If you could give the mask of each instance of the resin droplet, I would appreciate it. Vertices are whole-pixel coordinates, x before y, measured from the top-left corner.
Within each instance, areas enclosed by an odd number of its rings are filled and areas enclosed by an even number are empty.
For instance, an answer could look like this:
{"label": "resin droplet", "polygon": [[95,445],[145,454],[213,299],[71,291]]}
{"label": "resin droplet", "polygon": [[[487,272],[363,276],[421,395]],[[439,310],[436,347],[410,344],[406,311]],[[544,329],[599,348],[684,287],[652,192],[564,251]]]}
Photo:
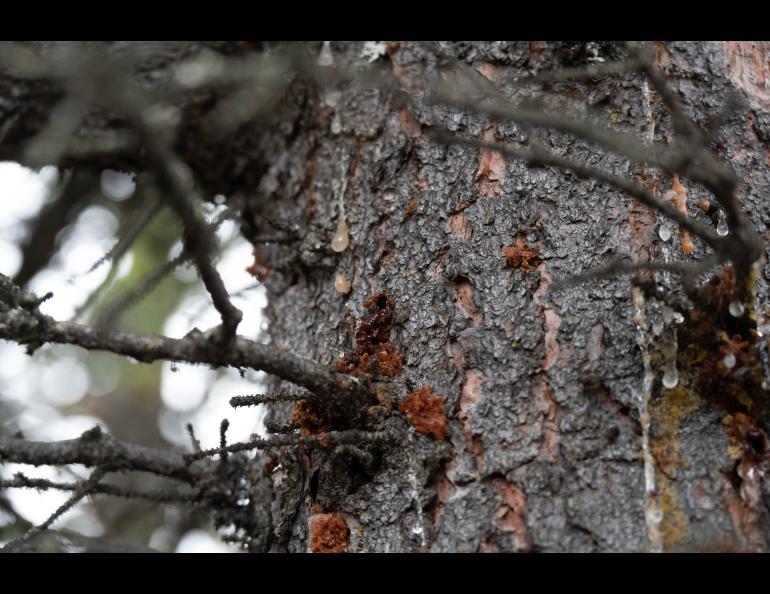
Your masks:
{"label": "resin droplet", "polygon": [[343,274],[337,273],[335,277],[335,289],[338,293],[342,294],[346,294],[350,291],[351,287],[350,283],[346,277]]}
{"label": "resin droplet", "polygon": [[317,61],[318,65],[323,66],[330,66],[334,64],[334,60],[330,44],[330,41],[324,41],[320,52]]}
{"label": "resin droplet", "polygon": [[732,301],[729,305],[728,309],[730,314],[734,317],[740,317],[744,313],[745,309],[744,305],[739,301]]}
{"label": "resin droplet", "polygon": [[684,315],[679,312],[674,312],[673,319],[675,323],[680,324],[684,322]]}
{"label": "resin droplet", "polygon": [[662,241],[667,242],[671,238],[672,232],[671,228],[666,225],[661,225],[658,232],[659,236]]}
{"label": "resin droplet", "polygon": [[736,358],[734,354],[733,353],[729,353],[723,358],[722,362],[726,369],[731,369],[735,366],[736,362]]}
{"label": "resin droplet", "polygon": [[658,524],[662,521],[663,517],[663,510],[659,507],[655,506],[648,510],[645,514],[650,521],[654,524]]}
{"label": "resin droplet", "polygon": [[334,251],[340,253],[345,251],[349,245],[349,236],[347,223],[343,220],[339,224],[332,239],[331,246]]}
{"label": "resin droplet", "polygon": [[726,236],[728,234],[729,230],[724,213],[724,212],[720,210],[719,215],[718,222],[716,230],[718,235],[722,236]]}
{"label": "resin droplet", "polygon": [[663,375],[662,379],[662,383],[665,388],[670,389],[675,388],[678,384],[679,377],[678,376],[678,372],[675,363],[673,364],[667,364],[666,369]]}
{"label": "resin droplet", "polygon": [[340,133],[342,129],[341,120],[338,112],[335,112],[334,116],[333,116],[330,128],[331,132],[336,135]]}
{"label": "resin droplet", "polygon": [[325,104],[329,107],[334,108],[336,107],[342,94],[341,90],[334,89],[330,89],[325,93],[324,100]]}

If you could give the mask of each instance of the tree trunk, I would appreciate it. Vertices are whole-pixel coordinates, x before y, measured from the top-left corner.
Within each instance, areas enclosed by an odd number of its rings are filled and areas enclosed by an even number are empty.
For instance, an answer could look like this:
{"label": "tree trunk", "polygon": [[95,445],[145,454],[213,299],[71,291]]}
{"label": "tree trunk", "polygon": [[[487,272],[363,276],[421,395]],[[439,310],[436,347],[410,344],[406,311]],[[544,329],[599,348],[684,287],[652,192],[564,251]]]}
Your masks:
{"label": "tree trunk", "polygon": [[[184,99],[185,125],[176,147],[210,197],[221,191],[242,210],[244,234],[251,240],[295,232],[302,238],[294,243],[258,243],[256,270],[267,285],[270,344],[331,366],[361,345],[360,324],[390,300],[395,313],[383,329],[394,369],[374,365],[356,370],[375,378],[376,400],[368,412],[381,424],[414,427],[400,447],[272,451],[272,550],[427,551],[527,551],[768,550],[769,520],[762,466],[751,467],[736,435],[736,407],[718,405],[698,380],[698,367],[679,356],[679,382],[669,390],[661,384],[667,362],[658,356],[676,333],[677,323],[668,319],[659,334],[652,328],[651,386],[645,398],[645,371],[629,277],[617,275],[554,291],[553,283],[622,255],[638,260],[702,260],[710,249],[697,238],[690,256],[684,233],[670,223],[671,239],[661,240],[662,216],[604,183],[550,167],[535,168],[488,150],[435,143],[426,136],[429,127],[444,128],[467,137],[524,146],[540,142],[554,152],[641,182],[661,196],[679,182],[565,134],[429,104],[423,94],[426,82],[450,72],[456,63],[472,65],[493,86],[532,73],[624,59],[623,44],[572,42],[389,43],[379,57],[413,98],[362,83],[330,90],[295,81],[278,111],[280,123],[264,132],[242,127],[228,142],[210,140],[199,122],[212,97]],[[748,43],[657,43],[657,60],[693,122],[715,133],[714,149],[740,176],[739,201],[766,241],[770,176],[770,96],[760,81],[768,77],[767,45]],[[635,132],[641,143],[668,144],[675,132],[659,95],[645,91],[641,74],[519,88],[516,99],[539,101],[597,125]],[[406,395],[434,404],[427,390],[441,397],[448,425],[427,430],[410,416]],[[682,179],[690,216],[714,228],[720,219],[715,203],[707,214],[697,205],[711,198],[701,186]],[[22,126],[9,123],[0,157],[22,160],[21,141],[43,125],[27,115]],[[332,60],[362,61],[363,43],[331,43]],[[721,111],[732,92],[749,101],[715,128]],[[330,245],[343,216],[349,230],[349,246],[339,252]],[[269,421],[280,424],[298,416],[288,404],[273,407]],[[746,422],[763,440],[766,415]],[[236,47],[211,45],[218,52],[258,49],[244,41]],[[679,287],[663,273],[654,278],[669,289]],[[767,266],[759,282],[761,298],[766,297]],[[116,126],[98,119],[87,119],[84,126]],[[123,159],[123,166],[142,167],[141,159]],[[39,102],[57,98],[39,93]]]}
{"label": "tree trunk", "polygon": [[[392,296],[399,319],[390,338],[406,356],[404,370],[390,385],[397,399],[424,385],[442,397],[449,423],[446,452],[433,437],[417,434],[409,446],[384,453],[374,474],[356,479],[357,466],[323,467],[324,454],[302,458],[303,471],[287,466],[279,473],[280,506],[290,526],[289,551],[305,551],[314,504],[343,516],[350,529],[350,551],[646,551],[654,541],[664,550],[766,550],[769,526],[763,486],[739,478],[722,410],[705,400],[684,370],[677,390],[662,390],[660,368],[656,369],[650,406],[649,450],[654,458],[655,502],[646,501],[640,414],[644,371],[636,331],[629,278],[619,276],[549,294],[551,282],[604,263],[614,254],[643,259],[663,257],[655,213],[612,188],[553,168],[533,169],[484,150],[433,144],[424,137],[424,125],[445,126],[473,137],[525,143],[536,138],[551,149],[631,178],[641,173],[628,162],[564,135],[431,107],[411,111],[384,92],[346,88],[333,108],[312,95],[300,126],[263,183],[270,191],[253,199],[254,210],[267,210],[273,218],[302,222],[322,247],[298,253],[284,246],[260,251],[274,269],[268,277],[270,332],[273,343],[330,365],[355,346],[351,331],[366,312],[363,303],[377,292]],[[766,46],[737,43],[661,43],[658,58],[694,121],[707,128],[732,91],[747,95],[752,106],[729,120],[719,133],[719,150],[742,177],[740,201],[762,233],[768,218],[768,95],[754,82],[766,76]],[[620,51],[613,45],[573,43],[408,43],[390,51],[391,65],[405,87],[420,88],[416,72],[456,61],[471,63],[487,78],[581,65],[593,58],[616,59]],[[641,77],[603,79],[594,84],[559,84],[551,94],[575,98],[571,109],[590,109],[598,124],[639,131],[640,142],[647,129]],[[347,180],[344,205],[351,247],[338,256],[327,248],[340,218],[337,195],[343,175]],[[509,267],[501,250],[518,242],[536,247],[540,258],[528,266]],[[653,95],[654,141],[664,144],[672,133],[669,119],[658,97]],[[706,193],[685,180],[692,216],[715,225],[696,206]],[[656,528],[645,520],[645,507],[654,504],[663,516]],[[336,54],[358,55],[361,45],[334,44]],[[681,260],[680,234],[675,230],[669,257]],[[351,283],[347,295],[334,290],[337,274]],[[302,484],[299,504],[289,473]],[[659,179],[658,194],[671,188],[671,180]],[[696,242],[694,258],[702,258],[707,248]]]}

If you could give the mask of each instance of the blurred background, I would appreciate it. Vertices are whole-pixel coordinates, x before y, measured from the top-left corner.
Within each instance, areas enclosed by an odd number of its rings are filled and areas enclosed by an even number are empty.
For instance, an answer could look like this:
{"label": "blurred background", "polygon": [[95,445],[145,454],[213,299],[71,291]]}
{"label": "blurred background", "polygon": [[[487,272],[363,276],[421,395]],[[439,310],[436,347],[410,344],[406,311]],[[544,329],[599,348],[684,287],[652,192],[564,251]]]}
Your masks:
{"label": "blurred background", "polygon": [[[147,213],[147,200],[136,200],[133,176],[115,171],[102,171],[99,191],[73,198],[60,190],[65,173],[48,166],[36,172],[10,162],[0,162],[0,272],[15,279],[39,295],[54,292],[40,309],[56,319],[90,323],[107,318],[112,328],[143,334],[162,334],[179,339],[196,326],[202,331],[217,325],[220,319],[192,264],[181,264],[145,295],[117,314],[111,313],[116,299],[181,252],[181,226],[171,211],[161,210],[122,257],[100,261]],[[232,410],[227,401],[234,395],[262,392],[262,373],[211,369],[206,366],[162,363],[140,364],[119,356],[60,345],[45,345],[29,357],[22,346],[0,340],[0,434],[11,435],[21,431],[28,440],[49,441],[74,438],[97,424],[121,440],[158,448],[190,451],[190,439],[184,425],[191,422],[204,449],[218,446],[220,420],[229,419],[228,442],[247,440],[252,433],[264,434],[262,406]],[[98,495],[75,506],[52,527],[169,552],[222,552],[238,550],[218,540],[208,517],[188,507]],[[251,245],[240,236],[236,222],[224,219],[216,230],[223,249],[217,267],[236,306],[245,313],[238,334],[266,342],[264,311],[266,300],[264,289],[246,269],[253,261]],[[69,497],[68,492],[4,489],[0,494],[19,515],[35,524],[42,522]],[[61,469],[2,463],[0,475],[8,480],[19,471],[30,477],[66,482],[89,475],[91,471],[75,464]],[[143,489],[158,486],[159,478],[134,473],[131,477],[111,475],[111,482]],[[13,524],[13,516],[0,507],[0,546],[15,536],[2,528]],[[206,203],[203,212],[209,221],[222,220],[225,207]]]}

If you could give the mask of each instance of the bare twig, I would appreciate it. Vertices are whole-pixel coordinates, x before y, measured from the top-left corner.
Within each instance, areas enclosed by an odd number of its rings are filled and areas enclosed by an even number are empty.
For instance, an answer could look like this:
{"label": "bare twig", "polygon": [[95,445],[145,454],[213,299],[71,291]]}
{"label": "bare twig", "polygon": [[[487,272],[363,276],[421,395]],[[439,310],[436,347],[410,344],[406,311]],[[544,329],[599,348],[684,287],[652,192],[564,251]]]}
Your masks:
{"label": "bare twig", "polygon": [[663,201],[653,195],[648,189],[631,179],[615,175],[600,169],[555,155],[538,146],[528,149],[522,149],[501,143],[491,143],[473,139],[454,136],[442,131],[431,131],[430,135],[439,142],[452,142],[496,151],[514,158],[523,160],[532,167],[538,167],[549,165],[572,171],[581,177],[590,178],[607,183],[627,193],[644,204],[659,211],[676,222],[682,227],[702,239],[716,250],[723,252],[727,241],[721,238],[709,228],[686,216],[669,203]]}
{"label": "bare twig", "polygon": [[[184,241],[185,249],[195,261],[204,284],[222,318],[223,339],[228,343],[234,339],[237,327],[242,318],[242,312],[231,303],[225,286],[213,263],[213,255],[215,242],[211,228],[200,216],[188,195],[192,189],[192,180],[189,168],[176,157],[170,149],[155,140],[151,130],[143,123],[141,130],[150,155],[155,166],[161,188],[167,191],[167,200],[182,220],[184,225]],[[139,122],[145,121],[140,117]]]}
{"label": "bare twig", "polygon": [[186,429],[190,438],[192,448],[194,452],[198,452],[202,450],[200,442],[196,437],[194,429],[192,423],[188,422],[186,425]]}
{"label": "bare twig", "polygon": [[[100,494],[124,498],[136,498],[145,499],[159,503],[196,503],[199,499],[199,492],[164,489],[156,489],[140,491],[110,484],[98,483],[91,488],[90,494]],[[0,488],[27,488],[39,490],[49,490],[76,491],[82,483],[63,483],[42,479],[32,478],[18,472],[12,479],[0,480]]]}
{"label": "bare twig", "polygon": [[605,278],[620,274],[634,273],[644,271],[667,271],[679,274],[686,280],[703,274],[719,263],[719,258],[712,256],[701,261],[692,263],[688,262],[640,261],[635,262],[624,259],[616,259],[602,266],[594,268],[582,273],[562,279],[558,279],[551,284],[550,289],[556,291],[591,280]]}
{"label": "bare twig", "polygon": [[[212,230],[197,211],[196,204],[191,198],[194,193],[193,176],[189,168],[176,154],[168,137],[170,125],[161,118],[152,118],[153,106],[143,91],[110,62],[85,49],[80,55],[72,56],[72,61],[60,75],[67,81],[70,93],[123,112],[139,134],[140,143],[144,146],[148,163],[153,171],[164,198],[184,223],[184,246],[195,262],[205,287],[222,319],[222,333],[220,338],[226,343],[232,341],[243,313],[230,302],[225,285],[213,263],[213,255],[216,245]],[[88,71],[84,72],[77,71],[78,66]],[[104,86],[100,87],[97,82],[102,82]]]}
{"label": "bare twig", "polygon": [[399,442],[398,435],[385,431],[378,431],[370,432],[359,430],[347,430],[345,431],[333,431],[319,435],[303,436],[290,436],[280,435],[264,439],[257,438],[247,442],[232,444],[224,448],[215,448],[187,455],[186,458],[191,461],[215,455],[220,455],[256,449],[266,449],[274,447],[299,445],[308,447],[325,449],[339,444],[368,445],[374,445],[393,444]]}
{"label": "bare twig", "polygon": [[103,432],[99,427],[95,427],[75,439],[53,442],[36,442],[12,437],[0,436],[0,461],[36,465],[49,465],[60,466],[68,464],[81,464],[88,467],[100,467],[110,471],[142,471],[190,482],[194,477],[194,471],[187,463],[182,454],[121,442]]}
{"label": "bare twig", "polygon": [[95,327],[103,328],[110,327],[125,310],[148,294],[179,265],[189,260],[189,255],[184,251],[171,260],[166,262],[148,273],[133,286],[107,305],[99,314],[94,324]]}
{"label": "bare twig", "polygon": [[310,398],[314,395],[305,391],[298,391],[282,391],[274,393],[237,396],[232,397],[229,402],[232,407],[236,408],[241,407],[254,406],[267,403],[299,401]]}
{"label": "bare twig", "polygon": [[521,77],[510,82],[517,86],[528,84],[556,83],[568,81],[590,81],[608,76],[623,75],[639,71],[642,63],[640,59],[630,59],[620,62],[590,64],[583,67],[571,68],[564,68],[540,72],[534,75]]}
{"label": "bare twig", "polygon": [[73,507],[81,500],[85,497],[89,495],[106,473],[103,468],[97,467],[87,479],[79,483],[73,491],[72,495],[60,506],[41,524],[30,529],[20,537],[10,542],[0,550],[11,550],[28,541],[39,533],[48,529],[56,520]]}
{"label": "bare twig", "polygon": [[58,322],[38,311],[39,299],[31,293],[22,292],[8,277],[0,274],[0,337],[27,345],[33,350],[44,343],[73,344],[89,350],[107,351],[131,357],[142,362],[164,360],[261,370],[306,388],[316,394],[325,396],[358,394],[360,390],[360,383],[353,378],[346,378],[308,359],[237,336],[225,350],[216,342],[217,329],[207,332],[192,332],[181,339],[158,336],[145,336],[113,331],[101,330],[71,322]]}
{"label": "bare twig", "polygon": [[[93,325],[101,328],[110,327],[125,310],[139,301],[147,295],[165,278],[179,266],[189,261],[193,256],[183,247],[182,252],[171,260],[164,263],[138,280],[135,285],[116,298],[103,309]],[[232,217],[232,213],[227,210],[222,213],[210,224],[213,232],[226,220]],[[239,294],[237,292],[229,296],[232,298]]]}
{"label": "bare twig", "polygon": [[150,224],[163,208],[163,204],[159,201],[154,201],[150,206],[141,210],[134,219],[130,221],[122,235],[112,248],[96,261],[84,274],[89,274],[95,270],[104,263],[110,261],[119,261],[132,246],[143,230]]}

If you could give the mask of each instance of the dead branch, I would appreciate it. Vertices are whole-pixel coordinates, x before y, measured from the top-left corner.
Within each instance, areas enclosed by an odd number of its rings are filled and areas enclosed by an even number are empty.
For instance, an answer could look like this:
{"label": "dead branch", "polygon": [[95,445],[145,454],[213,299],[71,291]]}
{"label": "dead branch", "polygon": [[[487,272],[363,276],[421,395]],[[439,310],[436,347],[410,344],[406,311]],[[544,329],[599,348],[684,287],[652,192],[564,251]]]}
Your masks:
{"label": "dead branch", "polygon": [[306,388],[316,394],[327,397],[358,395],[363,387],[355,378],[348,378],[310,360],[239,336],[225,349],[215,341],[217,328],[207,332],[193,331],[181,339],[158,336],[144,336],[114,331],[102,330],[70,322],[59,322],[39,311],[40,299],[31,293],[22,292],[7,276],[0,275],[0,338],[26,345],[33,350],[46,343],[71,344],[90,350],[106,351],[131,357],[145,363],[161,360],[208,364],[219,367],[231,367],[261,370]]}

